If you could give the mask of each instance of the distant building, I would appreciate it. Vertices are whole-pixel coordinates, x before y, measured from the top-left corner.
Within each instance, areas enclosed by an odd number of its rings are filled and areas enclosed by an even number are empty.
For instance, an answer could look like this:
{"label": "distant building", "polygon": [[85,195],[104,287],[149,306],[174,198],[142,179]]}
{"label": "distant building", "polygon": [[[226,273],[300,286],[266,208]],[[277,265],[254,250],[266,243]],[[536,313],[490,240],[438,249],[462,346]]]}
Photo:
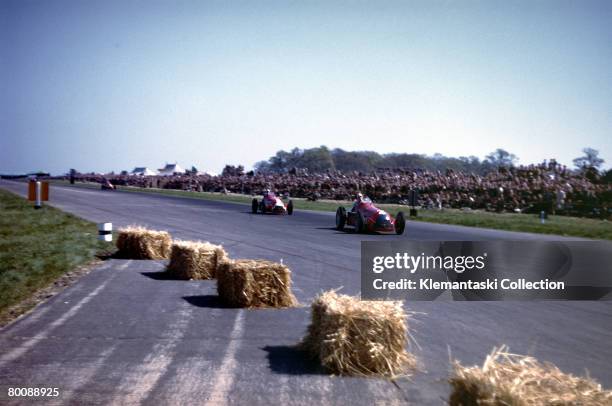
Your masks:
{"label": "distant building", "polygon": [[170,176],[176,174],[184,174],[185,170],[175,163],[176,164],[166,164],[164,168],[158,170],[158,174],[162,176]]}
{"label": "distant building", "polygon": [[146,176],[152,176],[157,174],[157,172],[146,167],[136,167],[132,172],[133,175]]}

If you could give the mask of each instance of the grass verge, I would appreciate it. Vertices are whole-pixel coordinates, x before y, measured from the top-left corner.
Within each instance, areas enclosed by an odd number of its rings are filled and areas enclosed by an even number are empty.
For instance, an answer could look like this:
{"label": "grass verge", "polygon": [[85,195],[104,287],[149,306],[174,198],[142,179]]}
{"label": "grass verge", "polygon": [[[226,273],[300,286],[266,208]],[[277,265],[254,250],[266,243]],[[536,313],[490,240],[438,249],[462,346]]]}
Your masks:
{"label": "grass verge", "polygon": [[[601,220],[563,216],[549,216],[545,224],[541,224],[539,217],[533,214],[511,213],[494,213],[477,210],[467,211],[455,209],[445,209],[443,210],[419,210],[417,217],[411,219],[418,221],[502,230],[600,239],[612,240],[612,222]],[[119,190],[131,192],[148,193],[199,199],[227,201],[239,203],[250,204],[253,196],[236,194],[227,194],[207,192],[196,192],[177,190],[118,186]],[[349,207],[353,202],[324,200],[313,202],[298,198],[292,198],[296,210],[335,211],[340,204]],[[405,206],[389,204],[378,204],[376,205],[394,215],[401,210],[408,214],[409,208]],[[99,184],[76,183],[78,187],[100,188]],[[60,182],[65,185],[69,182]]]}
{"label": "grass verge", "polygon": [[[31,204],[19,196],[0,189],[0,254],[0,320],[6,320],[8,311],[15,317],[15,306],[19,307],[19,312],[23,313],[37,303],[26,300],[36,295],[38,291],[51,285],[64,275],[93,261],[99,255],[106,253],[111,248],[110,244],[98,241],[96,225],[46,205],[36,211]],[[30,304],[25,307],[17,305],[25,301]]]}

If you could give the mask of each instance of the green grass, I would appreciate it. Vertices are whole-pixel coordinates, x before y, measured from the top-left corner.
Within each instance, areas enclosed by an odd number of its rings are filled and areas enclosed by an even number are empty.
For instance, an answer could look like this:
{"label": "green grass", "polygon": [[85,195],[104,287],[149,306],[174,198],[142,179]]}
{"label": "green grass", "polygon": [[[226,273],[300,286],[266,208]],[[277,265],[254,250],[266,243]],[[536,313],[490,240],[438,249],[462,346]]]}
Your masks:
{"label": "green grass", "polygon": [[539,217],[533,214],[507,213],[494,213],[482,211],[465,211],[453,209],[446,209],[441,211],[433,210],[419,210],[417,220],[426,222],[467,226],[511,231],[581,237],[596,239],[612,239],[612,223],[600,220],[562,216],[549,216],[545,224],[541,224]]}
{"label": "green grass", "polygon": [[[418,210],[418,216],[412,220],[435,223],[458,225],[502,230],[548,234],[612,240],[612,222],[592,219],[562,216],[550,216],[545,224],[541,224],[538,216],[533,214],[511,213],[492,213],[478,210],[468,211],[453,209],[446,209],[442,210]],[[227,201],[239,203],[250,204],[252,196],[236,194],[228,194],[205,192],[195,192],[176,190],[129,187],[119,186],[119,190],[133,192],[158,194],[198,199]],[[340,204],[349,207],[353,202],[345,201],[333,201],[325,200],[313,202],[298,198],[292,198],[296,210],[335,211]],[[388,204],[377,204],[377,206],[388,211],[394,215],[401,210],[408,214],[409,208],[405,206]],[[82,187],[101,188],[99,184],[78,183],[74,186]],[[61,182],[65,185],[69,182]]]}
{"label": "green grass", "polygon": [[81,219],[46,205],[36,211],[31,204],[21,197],[0,189],[0,315],[10,307],[29,297],[33,292],[50,284],[61,275],[93,260],[96,254],[109,249],[109,244],[97,240],[97,228],[95,224]]}

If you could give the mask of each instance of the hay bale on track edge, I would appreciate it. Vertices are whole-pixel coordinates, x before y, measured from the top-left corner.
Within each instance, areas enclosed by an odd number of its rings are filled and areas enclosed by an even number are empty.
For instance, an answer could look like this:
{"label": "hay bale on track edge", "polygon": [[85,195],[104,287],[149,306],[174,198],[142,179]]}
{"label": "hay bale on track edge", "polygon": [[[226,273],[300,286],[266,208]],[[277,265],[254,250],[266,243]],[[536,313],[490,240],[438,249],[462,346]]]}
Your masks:
{"label": "hay bale on track edge", "polygon": [[328,291],[319,295],[312,303],[311,323],[308,328],[308,333],[299,346],[319,360],[324,368],[335,374],[358,376],[379,376],[393,378],[410,374],[410,370],[417,367],[416,357],[407,351],[408,337],[407,315],[403,308],[402,302],[362,301],[358,298],[338,294],[334,291]]}
{"label": "hay bale on track edge", "polygon": [[170,260],[166,270],[174,277],[187,280],[192,279],[202,280],[215,278],[218,265],[227,259],[227,254],[221,245],[215,245],[208,242],[194,241],[174,241],[171,247]]}
{"label": "hay bale on track edge", "polygon": [[453,374],[449,381],[452,391],[449,402],[451,406],[482,404],[491,405],[591,405],[595,406],[612,405],[612,391],[603,390],[600,384],[588,377],[584,378],[571,375],[563,372],[551,363],[541,363],[532,357],[509,353],[506,346],[494,349],[486,358],[483,366],[465,367],[455,360],[453,367]]}
{"label": "hay bale on track edge", "polygon": [[165,231],[159,231],[151,230],[138,226],[130,226],[125,228],[119,229],[116,243],[120,256],[131,259],[164,259],[168,258],[172,241],[169,233]]}
{"label": "hay bale on track edge", "polygon": [[291,290],[291,270],[285,265],[265,260],[238,259],[240,260],[229,260],[221,262],[217,270],[217,286],[220,299],[232,307],[289,307],[297,305],[297,301]]}

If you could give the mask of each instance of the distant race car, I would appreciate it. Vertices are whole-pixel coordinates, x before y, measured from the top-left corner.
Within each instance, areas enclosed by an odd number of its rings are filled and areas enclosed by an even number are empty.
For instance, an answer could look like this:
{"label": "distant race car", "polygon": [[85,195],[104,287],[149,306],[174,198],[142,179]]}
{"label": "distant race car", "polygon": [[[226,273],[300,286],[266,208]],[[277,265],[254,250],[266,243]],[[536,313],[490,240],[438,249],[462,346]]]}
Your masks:
{"label": "distant race car", "polygon": [[365,197],[356,200],[351,210],[347,211],[344,207],[339,207],[336,212],[336,229],[343,230],[347,225],[354,227],[355,232],[394,233],[399,235],[403,234],[405,227],[405,218],[403,212],[399,212],[395,218],[383,210],[376,208],[369,198]]}
{"label": "distant race car", "polygon": [[101,182],[101,190],[116,190],[116,186],[112,184],[109,180],[105,179]]}
{"label": "distant race car", "polygon": [[252,201],[252,213],[258,213],[284,214],[293,215],[293,204],[291,200],[290,200],[285,204],[282,199],[277,196],[271,191],[265,191],[262,198],[263,199],[259,200],[255,197]]}

